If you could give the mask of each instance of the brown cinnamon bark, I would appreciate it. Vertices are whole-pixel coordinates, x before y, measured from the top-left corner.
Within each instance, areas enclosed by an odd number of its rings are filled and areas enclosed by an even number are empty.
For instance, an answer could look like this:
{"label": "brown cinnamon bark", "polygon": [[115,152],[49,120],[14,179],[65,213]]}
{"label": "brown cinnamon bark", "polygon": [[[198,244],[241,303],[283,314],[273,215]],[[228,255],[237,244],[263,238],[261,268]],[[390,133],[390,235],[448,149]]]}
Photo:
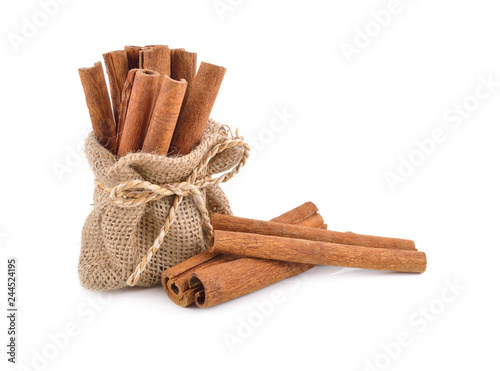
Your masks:
{"label": "brown cinnamon bark", "polygon": [[115,121],[118,122],[120,109],[122,90],[129,70],[127,54],[124,49],[103,54],[103,58],[105,63],[110,87],[111,98]]}
{"label": "brown cinnamon bark", "polygon": [[185,79],[189,85],[193,85],[196,77],[197,58],[197,54],[195,53],[188,52],[183,49],[171,49],[171,78],[178,80]]}
{"label": "brown cinnamon bark", "polygon": [[329,265],[345,267],[418,273],[424,272],[426,268],[426,257],[425,253],[417,251],[366,247],[300,239],[220,230],[215,230],[209,251],[217,253],[259,258],[318,265]]}
{"label": "brown cinnamon bark", "polygon": [[326,226],[322,217],[319,213],[316,213],[298,223],[296,223],[296,225],[300,225],[305,227],[320,228],[324,228],[324,226]]}
{"label": "brown cinnamon bark", "polygon": [[117,146],[119,146],[127,113],[134,81],[135,75],[138,70],[137,68],[129,70],[128,75],[123,88],[121,101],[120,112],[119,118],[117,124]]}
{"label": "brown cinnamon bark", "polygon": [[[215,254],[208,251],[205,251],[181,263],[164,271],[162,275],[162,284],[165,291],[171,300],[178,305],[183,306],[188,306],[194,302],[195,294],[200,290],[193,288],[189,290],[189,279],[192,273],[201,269],[207,268],[209,266],[237,259],[237,257],[232,256]],[[282,221],[288,223],[295,223],[293,222],[303,223],[312,218],[318,223],[318,219],[314,217],[317,213],[317,208],[312,202],[308,202],[283,214],[271,220],[277,222]]]}
{"label": "brown cinnamon bark", "polygon": [[92,68],[79,68],[79,74],[84,91],[87,105],[89,112],[94,133],[98,141],[115,155],[117,146],[116,139],[116,126],[113,115],[107,87],[101,62],[96,62]]}
{"label": "brown cinnamon bark", "polygon": [[138,46],[125,46],[125,51],[127,55],[128,64],[129,70],[132,69],[138,69],[139,67],[139,54],[142,47]]}
{"label": "brown cinnamon bark", "polygon": [[379,248],[405,250],[416,250],[414,242],[410,240],[363,235],[356,234],[351,232],[344,233],[300,226],[263,221],[213,213],[211,216],[211,223],[214,229],[225,230],[229,230],[237,232],[249,233],[309,240],[368,247]]}
{"label": "brown cinnamon bark", "polygon": [[171,49],[171,77],[176,80],[186,79],[187,83],[187,88],[186,92],[181,109],[181,112],[185,104],[194,83],[196,77],[197,59],[197,54],[195,53],[186,52],[184,49]]}
{"label": "brown cinnamon bark", "polygon": [[164,155],[168,154],[171,141],[186,90],[187,84],[186,80],[177,81],[172,79],[164,75],[148,128],[148,129],[141,151],[149,153],[153,152]]}
{"label": "brown cinnamon bark", "polygon": [[199,143],[203,134],[225,73],[226,68],[202,62],[199,69],[194,82],[187,97],[186,102],[179,117],[171,144],[170,152],[176,155],[186,155]]}
{"label": "brown cinnamon bark", "polygon": [[155,102],[161,77],[159,73],[151,70],[136,70],[133,84],[124,122],[118,152],[118,157],[121,157],[130,152],[136,152],[141,150],[147,128]]}
{"label": "brown cinnamon bark", "polygon": [[164,45],[154,45],[152,46],[148,46],[143,49],[139,51],[139,58],[140,68],[153,70],[157,72],[161,75],[171,76],[171,71],[170,50],[168,46]]}
{"label": "brown cinnamon bark", "polygon": [[203,308],[210,307],[247,294],[282,280],[306,271],[314,265],[291,263],[281,261],[246,258],[240,258],[240,259],[217,265],[204,269],[197,270],[192,273],[190,280],[190,286],[193,290],[196,305]]}
{"label": "brown cinnamon bark", "polygon": [[303,226],[308,226],[312,228],[322,228],[327,224],[321,224],[322,220],[323,220],[322,216],[318,213],[316,213],[311,216],[299,222],[295,223],[289,223],[292,224]]}
{"label": "brown cinnamon bark", "polygon": [[238,259],[238,257],[230,255],[221,255],[209,253],[208,251],[205,251],[165,271],[162,275],[162,284],[166,293],[172,301],[181,306],[185,304],[189,305],[193,303],[194,299],[194,289],[191,294],[188,292],[189,288],[189,279],[191,275],[195,270],[202,269],[215,265]]}

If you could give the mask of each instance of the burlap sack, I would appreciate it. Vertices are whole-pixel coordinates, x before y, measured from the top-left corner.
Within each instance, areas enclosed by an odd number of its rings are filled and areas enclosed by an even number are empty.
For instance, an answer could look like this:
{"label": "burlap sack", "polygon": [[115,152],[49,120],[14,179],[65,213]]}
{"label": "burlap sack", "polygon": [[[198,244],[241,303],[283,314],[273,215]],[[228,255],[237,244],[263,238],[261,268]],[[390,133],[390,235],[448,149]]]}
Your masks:
{"label": "burlap sack", "polygon": [[[197,198],[190,195],[182,197],[175,218],[158,249],[138,278],[136,286],[152,286],[160,284],[161,272],[206,249],[207,237],[204,225],[199,203],[201,197],[208,212],[231,214],[229,203],[225,195],[215,180],[210,183],[211,176],[224,172],[227,181],[245,162],[248,146],[238,138],[231,138],[223,126],[210,120],[201,142],[190,154],[180,157],[172,157],[143,153],[131,153],[117,160],[111,153],[100,145],[92,133],[87,137],[85,151],[96,180],[93,209],[85,222],[82,233],[82,244],[78,270],[81,283],[84,287],[94,290],[111,290],[125,287],[129,278],[145,256],[164,226],[177,196],[173,195],[135,205],[119,204],[126,199],[129,203],[147,195],[158,198],[163,196],[137,190],[127,193],[127,197],[117,196],[119,185],[129,181],[149,182],[155,185],[176,185],[194,176],[201,196]],[[232,139],[240,140],[244,145],[233,144]]]}

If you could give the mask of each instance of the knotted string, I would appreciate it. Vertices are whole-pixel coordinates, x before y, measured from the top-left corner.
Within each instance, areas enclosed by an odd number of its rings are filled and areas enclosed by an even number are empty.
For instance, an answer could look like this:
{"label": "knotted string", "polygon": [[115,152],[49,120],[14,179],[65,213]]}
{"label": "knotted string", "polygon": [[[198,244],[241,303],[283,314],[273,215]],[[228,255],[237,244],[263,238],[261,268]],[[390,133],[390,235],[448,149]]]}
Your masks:
{"label": "knotted string", "polygon": [[[111,188],[106,187],[100,181],[96,181],[96,186],[108,193],[111,201],[117,205],[124,207],[134,207],[169,196],[175,195],[172,205],[165,223],[153,244],[127,280],[128,286],[135,286],[139,280],[142,273],[146,268],[149,262],[160,248],[171,226],[175,222],[176,215],[184,197],[191,196],[201,215],[202,222],[209,239],[214,234],[202,190],[213,185],[226,182],[236,175],[244,165],[249,155],[250,146],[238,135],[238,131],[234,136],[229,127],[223,127],[228,138],[213,147],[210,151],[206,153],[202,160],[186,180],[182,182],[162,185],[157,185],[146,181],[136,180],[125,181]],[[243,149],[243,154],[239,162],[228,172],[214,179],[209,176],[199,179],[197,178],[207,167],[211,159],[221,152],[240,145]]]}

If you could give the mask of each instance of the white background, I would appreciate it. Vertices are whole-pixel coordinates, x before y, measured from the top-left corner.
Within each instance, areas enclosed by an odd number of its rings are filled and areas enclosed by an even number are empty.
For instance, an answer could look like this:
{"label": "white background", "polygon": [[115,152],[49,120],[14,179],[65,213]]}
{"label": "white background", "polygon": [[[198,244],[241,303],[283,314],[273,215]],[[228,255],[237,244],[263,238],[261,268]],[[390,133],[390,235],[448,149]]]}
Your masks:
{"label": "white background", "polygon": [[[6,259],[13,256],[18,258],[18,364],[21,370],[187,369],[248,370],[262,369],[391,370],[490,369],[497,361],[500,329],[498,287],[500,180],[498,175],[500,100],[500,29],[498,1],[458,1],[402,0],[395,8],[387,1],[156,1],[123,1],[69,0],[44,18],[39,1],[5,1],[1,14],[1,154],[2,162],[0,232],[1,296],[6,306]],[[296,279],[284,281],[237,300],[205,310],[180,308],[171,303],[161,288],[123,290],[102,296],[82,289],[77,274],[81,227],[92,206],[93,176],[82,154],[82,141],[91,128],[77,69],[100,60],[101,54],[127,45],[166,44],[198,53],[198,60],[226,66],[227,72],[211,117],[236,128],[254,144],[254,159],[225,187],[235,215],[268,220],[306,201],[314,201],[332,230],[414,239],[418,249],[427,252],[429,270],[421,275],[318,267]],[[400,163],[411,158],[420,164],[391,190],[386,178],[387,172],[398,174]],[[446,136],[424,159],[414,151],[438,129]],[[6,362],[7,322],[3,311],[0,332],[2,370]],[[39,22],[37,34],[22,34],[26,19]],[[286,124],[271,124],[278,110],[294,116]],[[465,103],[469,108],[461,120],[453,111]],[[343,50],[347,44],[357,48],[349,60]],[[14,34],[26,39],[17,47],[10,41]],[[490,95],[479,80],[493,80]],[[400,345],[394,345],[401,333],[409,338]],[[69,326],[71,336],[60,334]],[[369,32],[368,40],[358,32]]]}

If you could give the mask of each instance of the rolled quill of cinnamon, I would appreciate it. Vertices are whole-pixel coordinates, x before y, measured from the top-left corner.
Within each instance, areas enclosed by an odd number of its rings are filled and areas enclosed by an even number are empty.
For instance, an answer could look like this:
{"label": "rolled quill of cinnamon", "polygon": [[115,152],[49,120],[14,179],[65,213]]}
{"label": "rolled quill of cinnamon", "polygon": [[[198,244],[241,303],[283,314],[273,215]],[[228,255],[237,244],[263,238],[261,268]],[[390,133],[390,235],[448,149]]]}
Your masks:
{"label": "rolled quill of cinnamon", "polygon": [[351,232],[338,232],[326,230],[319,230],[298,225],[290,225],[268,221],[263,221],[213,213],[211,216],[211,223],[215,230],[230,230],[236,232],[250,233],[309,240],[368,247],[392,249],[405,250],[416,250],[414,241],[410,240],[356,234]]}
{"label": "rolled quill of cinnamon", "polygon": [[123,87],[121,101],[119,118],[117,122],[117,130],[116,128],[117,136],[117,146],[119,146],[121,139],[126,118],[132,90],[136,72],[139,70],[136,68],[129,70],[129,71]]}
{"label": "rolled quill of cinnamon", "polygon": [[104,73],[101,62],[96,62],[92,68],[79,68],[79,74],[84,91],[87,105],[91,119],[92,127],[96,137],[100,144],[109,150],[114,154],[116,154],[117,143],[116,138],[116,125],[114,119]]}
{"label": "rolled quill of cinnamon", "polygon": [[118,123],[119,116],[122,92],[124,84],[126,80],[129,69],[126,50],[118,50],[103,54],[103,58],[105,62],[109,83],[112,103],[115,120]]}
{"label": "rolled quill of cinnamon", "polygon": [[226,70],[224,67],[202,62],[195,79],[184,104],[175,129],[171,144],[170,152],[174,155],[186,155],[199,143],[205,130],[209,117],[217,96]]}
{"label": "rolled quill of cinnamon", "polygon": [[187,87],[186,92],[181,109],[184,107],[187,99],[194,83],[196,77],[197,59],[197,54],[188,52],[183,49],[171,49],[171,77],[176,80],[180,80],[184,79],[187,83]]}
{"label": "rolled quill of cinnamon", "polygon": [[180,306],[185,307],[191,305],[194,301],[195,295],[199,290],[189,287],[189,280],[193,272],[197,270],[203,269],[239,258],[229,255],[221,255],[212,253],[208,251],[205,251],[173,267],[166,270],[162,275],[162,284],[166,293],[173,302]]}
{"label": "rolled quill of cinnamon", "polygon": [[160,82],[160,74],[154,71],[148,70],[136,70],[126,112],[122,113],[125,116],[118,151],[118,157],[122,157],[128,153],[140,151],[147,131],[149,122],[156,98]]}
{"label": "rolled quill of cinnamon", "polygon": [[293,238],[219,230],[215,230],[212,241],[210,243],[209,251],[217,253],[276,260],[317,265],[330,265],[344,267],[417,273],[423,273],[426,269],[426,254],[419,251],[367,247]]}
{"label": "rolled quill of cinnamon", "polygon": [[187,85],[186,80],[176,81],[164,75],[148,128],[147,133],[142,148],[142,152],[150,153],[153,152],[160,154],[167,155],[169,150],[170,144],[182,104]]}
{"label": "rolled quill of cinnamon", "polygon": [[140,68],[152,70],[157,72],[163,76],[171,76],[171,69],[170,50],[168,46],[164,45],[155,45],[151,46],[147,46],[139,51],[139,60]]}
{"label": "rolled quill of cinnamon", "polygon": [[144,49],[143,48],[139,46],[125,46],[125,48],[124,49],[127,55],[128,64],[129,70],[131,69],[135,69],[139,68],[139,56],[140,50]]}
{"label": "rolled quill of cinnamon", "polygon": [[292,263],[273,260],[245,258],[241,258],[233,261],[194,271],[190,279],[189,284],[191,292],[194,292],[194,298],[196,305],[202,308],[207,308],[250,293],[277,282],[304,272],[313,267],[313,265]]}

